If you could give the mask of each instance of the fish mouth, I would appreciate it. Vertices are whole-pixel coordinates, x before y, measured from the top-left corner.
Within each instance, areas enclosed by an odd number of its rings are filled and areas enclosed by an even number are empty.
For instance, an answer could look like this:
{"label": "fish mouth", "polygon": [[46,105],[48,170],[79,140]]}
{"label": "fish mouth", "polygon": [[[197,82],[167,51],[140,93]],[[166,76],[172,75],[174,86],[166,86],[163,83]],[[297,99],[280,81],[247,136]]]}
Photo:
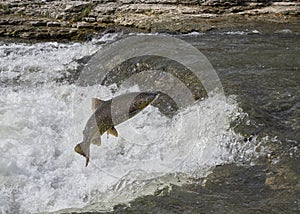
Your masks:
{"label": "fish mouth", "polygon": [[159,92],[153,92],[155,93],[151,93],[148,98],[147,97],[148,102],[147,106],[152,104],[153,103],[159,98],[161,93]]}
{"label": "fish mouth", "polygon": [[159,91],[154,93],[155,94],[156,94],[154,98],[150,103],[151,104],[154,102],[160,97],[161,93]]}
{"label": "fish mouth", "polygon": [[155,92],[151,93],[148,93],[146,100],[147,104],[148,105],[152,104],[154,102],[158,99],[161,93],[159,92]]}
{"label": "fish mouth", "polygon": [[154,101],[160,96],[160,92],[159,91],[157,92],[148,93],[148,100],[153,100],[149,102],[151,103],[150,104]]}

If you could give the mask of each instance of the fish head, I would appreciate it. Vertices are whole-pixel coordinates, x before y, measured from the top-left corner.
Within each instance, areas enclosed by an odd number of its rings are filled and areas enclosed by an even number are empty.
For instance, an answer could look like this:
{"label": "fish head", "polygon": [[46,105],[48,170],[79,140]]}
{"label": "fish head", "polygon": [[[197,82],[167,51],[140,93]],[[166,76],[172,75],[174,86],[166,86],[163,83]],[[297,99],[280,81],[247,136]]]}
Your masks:
{"label": "fish head", "polygon": [[159,96],[159,92],[150,93],[144,92],[140,93],[139,93],[133,100],[130,105],[129,111],[129,115],[132,116],[133,116],[155,101],[158,97]]}

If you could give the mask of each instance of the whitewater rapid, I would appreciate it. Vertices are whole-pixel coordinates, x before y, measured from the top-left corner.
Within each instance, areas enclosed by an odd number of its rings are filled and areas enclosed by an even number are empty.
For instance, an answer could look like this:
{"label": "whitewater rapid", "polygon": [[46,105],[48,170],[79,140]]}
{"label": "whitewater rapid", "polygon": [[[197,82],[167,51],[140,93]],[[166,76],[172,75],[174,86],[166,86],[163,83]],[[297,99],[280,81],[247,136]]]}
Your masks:
{"label": "whitewater rapid", "polygon": [[[157,108],[150,106],[135,117],[116,127],[119,133],[119,138],[103,135],[100,148],[92,144],[90,167],[85,167],[84,158],[75,153],[73,147],[82,140],[82,131],[88,118],[91,114],[91,98],[96,96],[103,99],[110,99],[113,95],[109,88],[102,86],[79,87],[56,79],[67,76],[70,71],[78,66],[77,60],[96,52],[105,41],[109,41],[117,36],[109,34],[101,38],[96,42],[62,44],[58,43],[16,44],[0,44],[0,76],[1,80],[0,95],[0,208],[1,213],[27,213],[53,211],[62,209],[89,206],[93,208],[108,210],[115,204],[126,202],[142,195],[153,193],[155,190],[171,183],[178,184],[178,178],[181,177],[181,184],[188,181],[190,177],[206,176],[214,166],[235,161],[241,158],[247,161],[247,155],[252,156],[257,145],[250,146],[241,142],[242,137],[233,131],[229,124],[246,116],[242,111],[233,97],[222,100],[217,95],[180,110],[172,119],[161,114]],[[138,91],[139,87],[134,85],[118,92]],[[82,93],[82,99],[75,99],[75,93]]]}

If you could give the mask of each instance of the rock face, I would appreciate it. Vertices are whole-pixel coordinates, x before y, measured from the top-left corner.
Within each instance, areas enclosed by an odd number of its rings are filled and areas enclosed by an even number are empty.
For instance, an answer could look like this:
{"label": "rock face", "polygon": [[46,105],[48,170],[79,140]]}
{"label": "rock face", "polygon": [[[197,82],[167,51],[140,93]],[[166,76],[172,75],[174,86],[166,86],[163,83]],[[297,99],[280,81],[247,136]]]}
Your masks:
{"label": "rock face", "polygon": [[247,1],[241,0],[134,0],[106,0],[80,1],[66,0],[62,1],[54,0],[38,0],[34,1],[24,0],[7,0],[0,2],[0,36],[5,37],[27,38],[38,39],[84,39],[90,34],[100,32],[108,28],[127,28],[134,30],[149,32],[179,32],[202,31],[239,24],[242,25],[250,21],[257,20],[275,22],[287,22],[299,20],[300,9],[300,5],[299,1],[288,1],[280,2],[265,0],[251,0]]}

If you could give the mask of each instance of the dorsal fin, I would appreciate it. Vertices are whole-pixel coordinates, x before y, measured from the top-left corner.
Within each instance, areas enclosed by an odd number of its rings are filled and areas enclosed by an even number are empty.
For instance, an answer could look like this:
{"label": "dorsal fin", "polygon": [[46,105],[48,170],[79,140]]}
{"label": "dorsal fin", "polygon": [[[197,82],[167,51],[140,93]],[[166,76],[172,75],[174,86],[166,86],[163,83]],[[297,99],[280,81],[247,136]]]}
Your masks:
{"label": "dorsal fin", "polygon": [[95,110],[96,109],[106,101],[104,101],[96,98],[92,98],[92,110]]}

